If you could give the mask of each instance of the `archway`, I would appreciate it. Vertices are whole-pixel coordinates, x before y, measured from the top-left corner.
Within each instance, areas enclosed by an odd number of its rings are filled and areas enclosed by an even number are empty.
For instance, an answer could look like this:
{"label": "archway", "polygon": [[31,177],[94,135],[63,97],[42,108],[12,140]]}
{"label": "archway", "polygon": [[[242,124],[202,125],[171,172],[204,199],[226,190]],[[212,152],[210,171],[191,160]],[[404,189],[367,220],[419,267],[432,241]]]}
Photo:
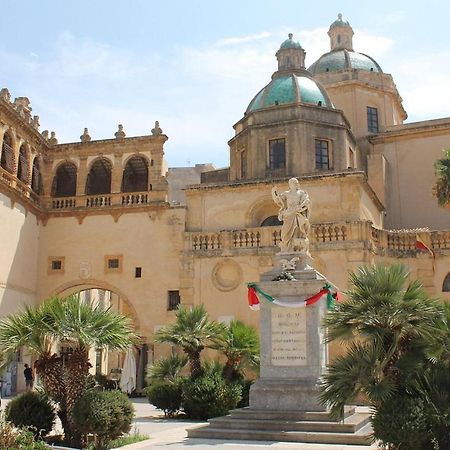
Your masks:
{"label": "archway", "polygon": [[32,170],[32,174],[31,187],[34,192],[39,195],[43,193],[43,188],[42,175],[40,169],[40,164],[38,158],[39,157],[35,157],[33,163]]}
{"label": "archway", "polygon": [[[85,281],[81,280],[70,282],[60,286],[53,291],[52,295],[63,298],[73,294],[79,295],[82,300],[96,306],[107,308],[111,308],[130,318],[133,323],[137,334],[139,335],[140,326],[138,317],[135,309],[126,296],[120,290],[106,282],[91,279]],[[90,361],[92,365],[91,373],[100,379],[105,380],[110,383],[113,382],[120,386],[120,381],[121,371],[124,365],[125,356],[125,352],[111,351],[107,352],[101,349],[92,349],[90,355]],[[136,363],[135,371],[136,389],[139,393],[144,386],[145,370],[148,360],[148,347],[146,343],[133,346],[133,353]],[[63,355],[71,351],[71,347],[62,345],[59,350]]]}
{"label": "archway", "polygon": [[17,174],[17,178],[24,183],[26,183],[28,178],[29,166],[29,156],[28,158],[29,153],[24,143],[20,148],[19,153],[18,163]]}
{"label": "archway", "polygon": [[76,196],[77,174],[77,168],[75,164],[71,162],[65,162],[58,166],[53,180],[52,189],[52,196],[57,197]]}
{"label": "archway", "polygon": [[123,172],[122,185],[122,192],[133,192],[148,191],[148,164],[147,159],[141,156],[135,155],[130,158],[127,162],[125,168]]}
{"label": "archway", "polygon": [[12,139],[11,135],[7,132],[5,132],[3,139],[2,149],[0,161],[0,166],[4,169],[11,173],[14,173],[14,151],[12,147],[13,146]]}
{"label": "archway", "polygon": [[86,195],[92,195],[107,194],[111,193],[111,177],[112,165],[109,159],[105,158],[97,158],[92,164],[87,178],[86,185]]}

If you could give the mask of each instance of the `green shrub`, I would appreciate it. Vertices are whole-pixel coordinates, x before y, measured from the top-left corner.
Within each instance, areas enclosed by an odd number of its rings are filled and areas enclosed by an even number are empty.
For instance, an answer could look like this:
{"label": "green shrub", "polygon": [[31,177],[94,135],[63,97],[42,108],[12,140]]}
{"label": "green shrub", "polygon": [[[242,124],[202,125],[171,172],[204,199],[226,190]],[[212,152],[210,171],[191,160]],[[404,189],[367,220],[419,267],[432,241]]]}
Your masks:
{"label": "green shrub", "polygon": [[75,403],[73,411],[73,417],[76,425],[83,434],[94,434],[94,444],[96,450],[103,450],[107,448],[108,442],[117,438],[130,431],[132,421],[134,414],[134,408],[127,396],[123,393],[119,391],[89,391]]}
{"label": "green shrub", "polygon": [[384,446],[388,448],[395,448],[409,450],[419,450],[433,447],[428,447],[427,428],[427,423],[424,411],[424,404],[418,397],[414,397],[403,394],[397,394],[386,401],[376,410],[372,418],[372,424],[375,438],[381,441]]}
{"label": "green shrub", "polygon": [[157,408],[163,410],[165,415],[170,417],[176,414],[181,409],[182,393],[181,382],[171,383],[166,383],[158,382],[144,389],[144,392],[150,403],[154,405]]}
{"label": "green shrub", "polygon": [[0,449],[5,450],[47,450],[48,448],[46,444],[42,441],[35,441],[34,436],[32,432],[23,428],[16,428],[12,423],[4,421],[4,417],[0,417]]}
{"label": "green shrub", "polygon": [[18,427],[26,427],[33,432],[35,437],[44,437],[52,430],[56,416],[52,405],[46,396],[33,392],[26,392],[16,397],[9,402],[5,410],[5,419]]}
{"label": "green shrub", "polygon": [[195,419],[207,419],[227,414],[229,410],[235,408],[241,399],[241,395],[242,387],[237,384],[227,384],[220,373],[215,372],[211,373],[206,373],[200,377],[193,379],[186,379],[182,386],[182,402],[184,410],[189,417]]}

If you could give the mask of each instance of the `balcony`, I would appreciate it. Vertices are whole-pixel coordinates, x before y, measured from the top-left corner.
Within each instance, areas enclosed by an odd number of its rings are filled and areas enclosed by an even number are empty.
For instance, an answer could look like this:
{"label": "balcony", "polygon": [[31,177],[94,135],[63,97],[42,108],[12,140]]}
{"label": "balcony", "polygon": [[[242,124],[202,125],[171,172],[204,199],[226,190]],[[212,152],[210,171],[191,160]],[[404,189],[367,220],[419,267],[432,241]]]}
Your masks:
{"label": "balcony", "polygon": [[70,210],[91,209],[95,208],[99,209],[114,208],[120,207],[123,208],[149,205],[156,202],[166,202],[166,193],[163,191],[146,191],[144,192],[135,192],[76,196],[68,197],[54,197],[46,201],[46,208],[50,211],[62,210],[66,211]]}
{"label": "balcony", "polygon": [[[355,221],[353,222],[325,223],[312,225],[312,230],[310,239],[312,251],[345,248],[349,246],[369,250],[375,254],[399,257],[414,257],[420,252],[415,245],[418,233],[435,253],[450,249],[450,231],[420,231],[414,230],[398,231],[376,229],[367,221]],[[281,239],[281,227],[261,227],[236,230],[227,230],[216,232],[185,232],[185,251],[197,254],[213,255],[227,253],[235,254],[240,253],[274,253]]]}

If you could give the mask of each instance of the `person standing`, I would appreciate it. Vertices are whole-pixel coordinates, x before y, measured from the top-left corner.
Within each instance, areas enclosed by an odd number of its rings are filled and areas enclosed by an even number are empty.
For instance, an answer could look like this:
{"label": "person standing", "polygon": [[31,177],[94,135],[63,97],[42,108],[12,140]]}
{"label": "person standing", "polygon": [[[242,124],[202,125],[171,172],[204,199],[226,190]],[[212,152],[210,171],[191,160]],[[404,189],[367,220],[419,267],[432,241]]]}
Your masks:
{"label": "person standing", "polygon": [[29,364],[25,364],[24,367],[25,367],[24,371],[25,383],[26,387],[26,391],[28,391],[32,390],[33,386],[34,377],[32,368],[27,365]]}

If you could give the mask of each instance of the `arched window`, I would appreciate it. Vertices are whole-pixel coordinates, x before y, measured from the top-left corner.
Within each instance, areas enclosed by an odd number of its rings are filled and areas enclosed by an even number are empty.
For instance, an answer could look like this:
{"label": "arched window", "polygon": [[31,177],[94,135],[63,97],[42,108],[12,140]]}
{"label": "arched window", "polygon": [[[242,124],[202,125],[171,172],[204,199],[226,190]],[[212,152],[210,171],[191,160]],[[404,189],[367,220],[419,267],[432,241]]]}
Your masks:
{"label": "arched window", "polygon": [[148,164],[146,159],[140,156],[132,156],[128,161],[123,172],[122,187],[122,192],[134,192],[145,191],[149,190],[148,181]]}
{"label": "arched window", "polygon": [[28,157],[28,153],[26,148],[25,145],[22,145],[19,151],[19,155],[17,173],[17,178],[21,181],[25,183],[27,182],[28,173],[29,167]]}
{"label": "arched window", "polygon": [[262,227],[267,226],[278,226],[282,225],[282,223],[278,218],[278,217],[274,215],[275,216],[270,216],[263,220],[260,226]]}
{"label": "arched window", "polygon": [[39,162],[38,157],[35,157],[33,162],[32,173],[32,178],[31,187],[33,191],[37,194],[42,194],[43,189],[42,188],[42,176],[40,170],[40,166]]}
{"label": "arched window", "polygon": [[445,278],[443,284],[442,291],[445,292],[450,292],[450,271]]}
{"label": "arched window", "polygon": [[86,187],[86,194],[88,195],[107,194],[111,192],[111,173],[112,165],[110,161],[106,158],[99,158],[94,161],[91,167],[87,178]]}
{"label": "arched window", "polygon": [[70,162],[65,162],[57,168],[53,181],[52,188],[52,196],[57,197],[76,196],[77,172],[77,168],[75,164]]}
{"label": "arched window", "polygon": [[12,140],[10,135],[6,131],[3,138],[3,142],[1,156],[0,166],[4,169],[11,173],[14,173],[14,154],[12,146]]}

